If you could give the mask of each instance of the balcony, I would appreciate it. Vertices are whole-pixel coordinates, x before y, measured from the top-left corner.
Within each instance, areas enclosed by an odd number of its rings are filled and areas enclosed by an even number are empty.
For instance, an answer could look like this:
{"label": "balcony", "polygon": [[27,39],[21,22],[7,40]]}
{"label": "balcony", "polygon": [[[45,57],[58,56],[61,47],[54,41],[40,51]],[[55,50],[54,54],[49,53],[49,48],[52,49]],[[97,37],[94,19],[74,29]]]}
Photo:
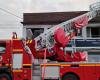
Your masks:
{"label": "balcony", "polygon": [[77,39],[73,40],[69,43],[70,44],[66,46],[71,47],[73,45],[76,47],[81,47],[79,48],[84,47],[98,47],[99,49],[100,45],[100,38],[93,38],[89,39],[90,38],[86,39]]}

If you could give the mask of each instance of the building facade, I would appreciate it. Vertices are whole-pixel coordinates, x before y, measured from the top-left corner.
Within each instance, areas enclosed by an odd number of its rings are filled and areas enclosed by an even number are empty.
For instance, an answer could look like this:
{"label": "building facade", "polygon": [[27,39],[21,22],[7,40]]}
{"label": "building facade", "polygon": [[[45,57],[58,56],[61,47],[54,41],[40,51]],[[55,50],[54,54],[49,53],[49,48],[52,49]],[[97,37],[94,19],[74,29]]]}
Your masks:
{"label": "building facade", "polygon": [[[87,12],[88,11],[77,11],[73,12],[59,12],[43,13],[24,13],[24,21],[22,22],[24,26],[24,37],[27,38],[31,38],[35,37],[34,38],[41,34],[41,33],[54,26],[60,23],[76,17],[83,14]],[[100,17],[97,17],[93,19],[89,22],[88,26],[82,28],[75,39],[70,42],[68,46],[67,44],[66,51],[74,51],[72,50],[81,51],[86,51],[89,55],[90,53],[89,57],[88,61],[89,60],[92,58],[95,58],[91,60],[96,61],[100,61],[98,54],[99,56],[100,54],[100,19],[99,19]],[[74,46],[76,47],[72,47],[72,43],[74,40]],[[94,56],[95,55],[97,56]]]}

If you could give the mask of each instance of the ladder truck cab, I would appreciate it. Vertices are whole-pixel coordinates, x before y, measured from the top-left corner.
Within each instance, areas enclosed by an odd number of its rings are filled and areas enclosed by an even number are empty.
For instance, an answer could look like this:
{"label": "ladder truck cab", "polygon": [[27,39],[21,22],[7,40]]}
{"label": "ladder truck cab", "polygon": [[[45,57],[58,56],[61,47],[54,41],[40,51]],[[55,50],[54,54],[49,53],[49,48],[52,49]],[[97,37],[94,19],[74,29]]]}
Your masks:
{"label": "ladder truck cab", "polygon": [[63,50],[67,46],[71,39],[74,39],[76,35],[77,37],[77,32],[83,27],[84,27],[88,24],[88,20],[89,21],[95,17],[100,15],[100,4],[99,2],[90,6],[90,11],[84,14],[70,20],[66,21],[51,28],[41,34],[32,41],[32,43],[27,43],[27,44],[32,52],[35,58],[38,59],[48,59],[56,61],[57,62],[49,62],[41,64],[41,71],[42,77],[41,75],[42,80],[89,80],[87,79],[95,80],[99,80],[100,78],[100,73],[99,69],[100,67],[100,63],[91,63],[87,62],[87,54],[83,52],[79,52],[73,51],[73,53],[69,53]]}
{"label": "ladder truck cab", "polygon": [[33,80],[31,79],[32,77],[32,68],[31,70],[32,66],[32,61],[31,57],[33,56],[29,53],[29,48],[26,48],[29,46],[25,46],[24,42],[23,40],[19,40],[16,35],[16,34],[15,32],[12,40],[0,40],[0,80]]}

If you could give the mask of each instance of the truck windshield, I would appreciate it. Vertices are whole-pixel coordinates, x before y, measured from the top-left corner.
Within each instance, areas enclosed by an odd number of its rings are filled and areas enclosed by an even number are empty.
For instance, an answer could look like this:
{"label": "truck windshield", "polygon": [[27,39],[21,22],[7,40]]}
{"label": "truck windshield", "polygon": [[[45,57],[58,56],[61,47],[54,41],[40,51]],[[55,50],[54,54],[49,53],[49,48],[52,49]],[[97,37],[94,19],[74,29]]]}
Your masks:
{"label": "truck windshield", "polygon": [[5,53],[6,49],[6,43],[0,43],[0,54],[3,53]]}

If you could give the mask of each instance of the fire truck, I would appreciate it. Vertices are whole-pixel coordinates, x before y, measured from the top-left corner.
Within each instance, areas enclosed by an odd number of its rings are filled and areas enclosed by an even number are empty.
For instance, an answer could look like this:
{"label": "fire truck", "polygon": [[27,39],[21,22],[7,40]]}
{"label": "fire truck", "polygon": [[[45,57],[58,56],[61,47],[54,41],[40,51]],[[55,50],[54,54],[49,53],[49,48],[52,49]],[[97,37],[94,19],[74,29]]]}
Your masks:
{"label": "fire truck", "polygon": [[32,64],[31,55],[28,50],[27,46],[25,47],[24,41],[20,40],[16,38],[17,39],[7,40],[0,40],[0,80],[32,80],[31,77],[32,79],[31,75],[32,77]]}
{"label": "fire truck", "polygon": [[[100,63],[93,63],[87,62],[87,54],[84,52],[78,52],[74,50],[73,51],[72,53],[68,52],[66,52],[64,48],[67,46],[71,39],[74,39],[80,29],[88,24],[88,20],[89,21],[95,17],[100,15],[100,2],[90,5],[90,11],[82,15],[72,19],[64,22],[53,27],[44,32],[34,39],[30,40],[31,39],[25,40],[27,39],[18,39],[17,35],[14,31],[13,34],[12,40],[0,40],[0,80],[90,80],[88,79],[95,80],[100,80]],[[43,63],[35,65],[35,59],[44,59]],[[38,70],[40,74],[36,74],[36,70]],[[38,79],[34,77],[38,76]],[[36,75],[34,75],[35,73]]]}

